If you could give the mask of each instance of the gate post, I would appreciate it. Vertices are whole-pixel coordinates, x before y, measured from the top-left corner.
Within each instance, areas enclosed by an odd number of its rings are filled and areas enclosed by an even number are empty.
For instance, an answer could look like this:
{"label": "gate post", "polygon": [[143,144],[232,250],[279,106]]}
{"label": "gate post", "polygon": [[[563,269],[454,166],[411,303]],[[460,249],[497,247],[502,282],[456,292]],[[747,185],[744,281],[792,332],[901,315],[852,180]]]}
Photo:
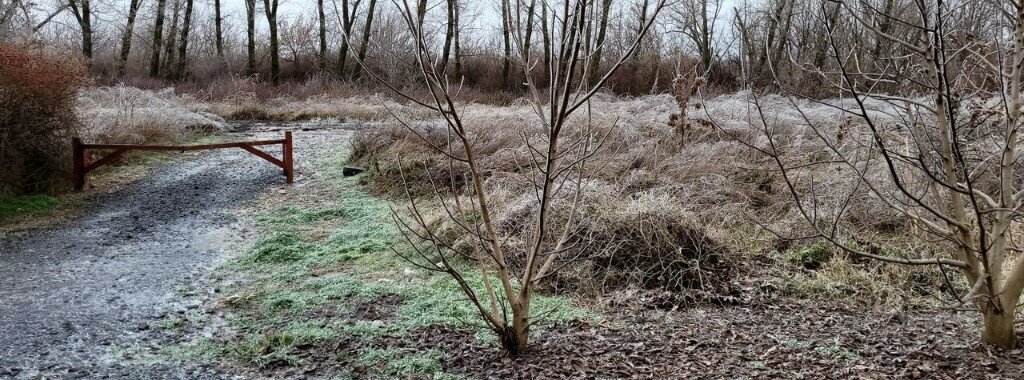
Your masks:
{"label": "gate post", "polygon": [[285,141],[283,145],[283,159],[285,166],[284,170],[286,178],[286,183],[291,184],[293,183],[294,176],[293,157],[293,146],[292,131],[285,131]]}
{"label": "gate post", "polygon": [[72,139],[72,182],[74,190],[79,191],[83,189],[85,184],[85,179],[86,153],[84,147],[80,138],[76,137]]}

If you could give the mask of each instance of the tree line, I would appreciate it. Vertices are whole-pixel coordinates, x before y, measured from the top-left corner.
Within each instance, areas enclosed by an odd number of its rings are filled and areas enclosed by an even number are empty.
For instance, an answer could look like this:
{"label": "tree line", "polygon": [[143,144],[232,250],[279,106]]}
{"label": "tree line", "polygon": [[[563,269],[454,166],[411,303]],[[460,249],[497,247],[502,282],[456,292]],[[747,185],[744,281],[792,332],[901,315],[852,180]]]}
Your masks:
{"label": "tree line", "polygon": [[[92,74],[114,79],[145,76],[172,81],[200,81],[228,75],[255,75],[273,84],[321,73],[347,80],[359,79],[368,67],[390,80],[416,75],[411,60],[416,50],[404,27],[399,8],[374,0],[316,0],[288,3],[291,13],[283,14],[280,0],[244,0],[244,11],[229,9],[223,0],[133,0],[110,2],[91,0],[59,0],[48,7],[29,0],[0,0],[0,41],[26,41],[75,47],[88,60]],[[613,91],[635,94],[668,90],[674,77],[690,69],[702,74],[710,84],[729,88],[777,86],[781,82],[814,91],[821,78],[807,67],[826,68],[829,64],[825,25],[832,25],[848,39],[872,41],[874,48],[863,59],[865,64],[884,64],[883,57],[895,47],[889,39],[880,39],[854,24],[857,20],[839,19],[839,11],[824,15],[817,11],[820,1],[774,0],[731,2],[720,0],[679,0],[667,4],[664,16],[652,26],[628,64],[608,83]],[[514,35],[522,31],[523,47],[545,58],[552,49],[551,31],[544,30],[550,23],[550,4],[536,0],[521,1],[415,0],[413,4],[416,21],[423,24],[424,41],[440,49],[437,64],[469,84],[488,89],[521,89],[527,72],[544,81],[546,64],[526,72],[515,67]],[[613,63],[606,58],[621,53],[638,34],[653,3],[648,1],[601,0],[588,11],[583,37],[592,47],[589,74]],[[861,0],[849,2],[855,7],[894,16],[865,20],[882,34],[905,35],[913,28],[893,21],[915,9],[913,0]],[[972,19],[962,19],[965,33],[982,34],[993,11],[982,2],[964,2],[964,7],[977,8]]]}

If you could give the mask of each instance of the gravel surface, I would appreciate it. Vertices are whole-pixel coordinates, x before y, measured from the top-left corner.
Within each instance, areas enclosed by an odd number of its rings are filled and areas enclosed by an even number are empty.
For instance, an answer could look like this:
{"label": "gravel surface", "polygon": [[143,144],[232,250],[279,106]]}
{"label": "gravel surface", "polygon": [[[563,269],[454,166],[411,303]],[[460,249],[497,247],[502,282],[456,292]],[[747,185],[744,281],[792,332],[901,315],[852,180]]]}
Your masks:
{"label": "gravel surface", "polygon": [[[234,213],[262,193],[284,191],[284,177],[279,169],[241,150],[223,150],[187,156],[154,169],[145,179],[89,200],[84,216],[49,227],[0,236],[0,337],[0,378],[95,378],[99,377],[154,378],[225,378],[210,368],[182,368],[178,365],[122,365],[108,359],[112,349],[150,340],[150,325],[170,314],[199,306],[176,296],[175,292],[197,282],[233,251],[230,247],[244,241],[244,225]],[[296,160],[300,184],[303,162],[318,144],[305,144],[306,140],[321,141],[326,132],[317,133],[318,124],[284,125],[296,131]],[[282,125],[238,124],[235,129],[251,132],[231,134],[227,139],[273,138],[281,134]],[[279,156],[280,148],[265,147],[272,155]]]}

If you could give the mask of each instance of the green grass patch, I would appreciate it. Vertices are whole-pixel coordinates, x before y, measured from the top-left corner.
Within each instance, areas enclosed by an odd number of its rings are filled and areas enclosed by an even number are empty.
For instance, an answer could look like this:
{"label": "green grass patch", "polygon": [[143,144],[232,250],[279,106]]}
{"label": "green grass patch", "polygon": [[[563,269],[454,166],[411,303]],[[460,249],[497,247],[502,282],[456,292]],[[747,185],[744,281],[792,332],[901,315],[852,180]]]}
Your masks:
{"label": "green grass patch", "polygon": [[[368,374],[385,378],[408,377],[454,378],[441,369],[439,351],[417,351],[389,347],[379,339],[383,336],[400,337],[419,328],[440,324],[476,329],[478,337],[492,344],[498,344],[480,325],[480,317],[454,281],[446,275],[422,270],[404,261],[392,248],[402,249],[400,234],[391,219],[389,203],[365,192],[355,179],[341,177],[342,157],[320,162],[315,170],[326,175],[315,186],[326,186],[334,196],[312,204],[282,206],[256,218],[262,234],[251,247],[236,258],[222,265],[221,271],[238,273],[241,280],[224,288],[227,325],[237,333],[218,340],[200,338],[178,351],[200,350],[179,357],[191,358],[212,356],[259,368],[308,365],[315,361],[333,361],[363,368]],[[592,317],[588,312],[574,307],[566,297],[536,296],[533,309],[547,321]],[[470,285],[482,291],[483,284],[476,268],[459,262]],[[328,355],[318,347],[339,347],[356,347]]]}
{"label": "green grass patch", "polygon": [[0,220],[15,216],[40,214],[52,210],[58,206],[59,202],[56,198],[48,195],[0,196]]}

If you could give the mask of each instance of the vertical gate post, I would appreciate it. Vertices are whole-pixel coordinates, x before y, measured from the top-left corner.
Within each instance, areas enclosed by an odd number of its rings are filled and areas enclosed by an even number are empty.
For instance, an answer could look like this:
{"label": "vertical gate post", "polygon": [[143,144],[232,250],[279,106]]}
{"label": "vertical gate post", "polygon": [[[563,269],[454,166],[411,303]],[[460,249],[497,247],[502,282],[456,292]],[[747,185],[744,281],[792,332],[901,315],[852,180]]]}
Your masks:
{"label": "vertical gate post", "polygon": [[74,190],[79,191],[83,189],[85,184],[86,153],[84,147],[80,138],[76,137],[72,139],[72,181]]}
{"label": "vertical gate post", "polygon": [[285,141],[283,145],[283,158],[285,165],[284,172],[285,170],[286,182],[289,184],[293,183],[294,178],[293,155],[293,146],[292,131],[285,131]]}

